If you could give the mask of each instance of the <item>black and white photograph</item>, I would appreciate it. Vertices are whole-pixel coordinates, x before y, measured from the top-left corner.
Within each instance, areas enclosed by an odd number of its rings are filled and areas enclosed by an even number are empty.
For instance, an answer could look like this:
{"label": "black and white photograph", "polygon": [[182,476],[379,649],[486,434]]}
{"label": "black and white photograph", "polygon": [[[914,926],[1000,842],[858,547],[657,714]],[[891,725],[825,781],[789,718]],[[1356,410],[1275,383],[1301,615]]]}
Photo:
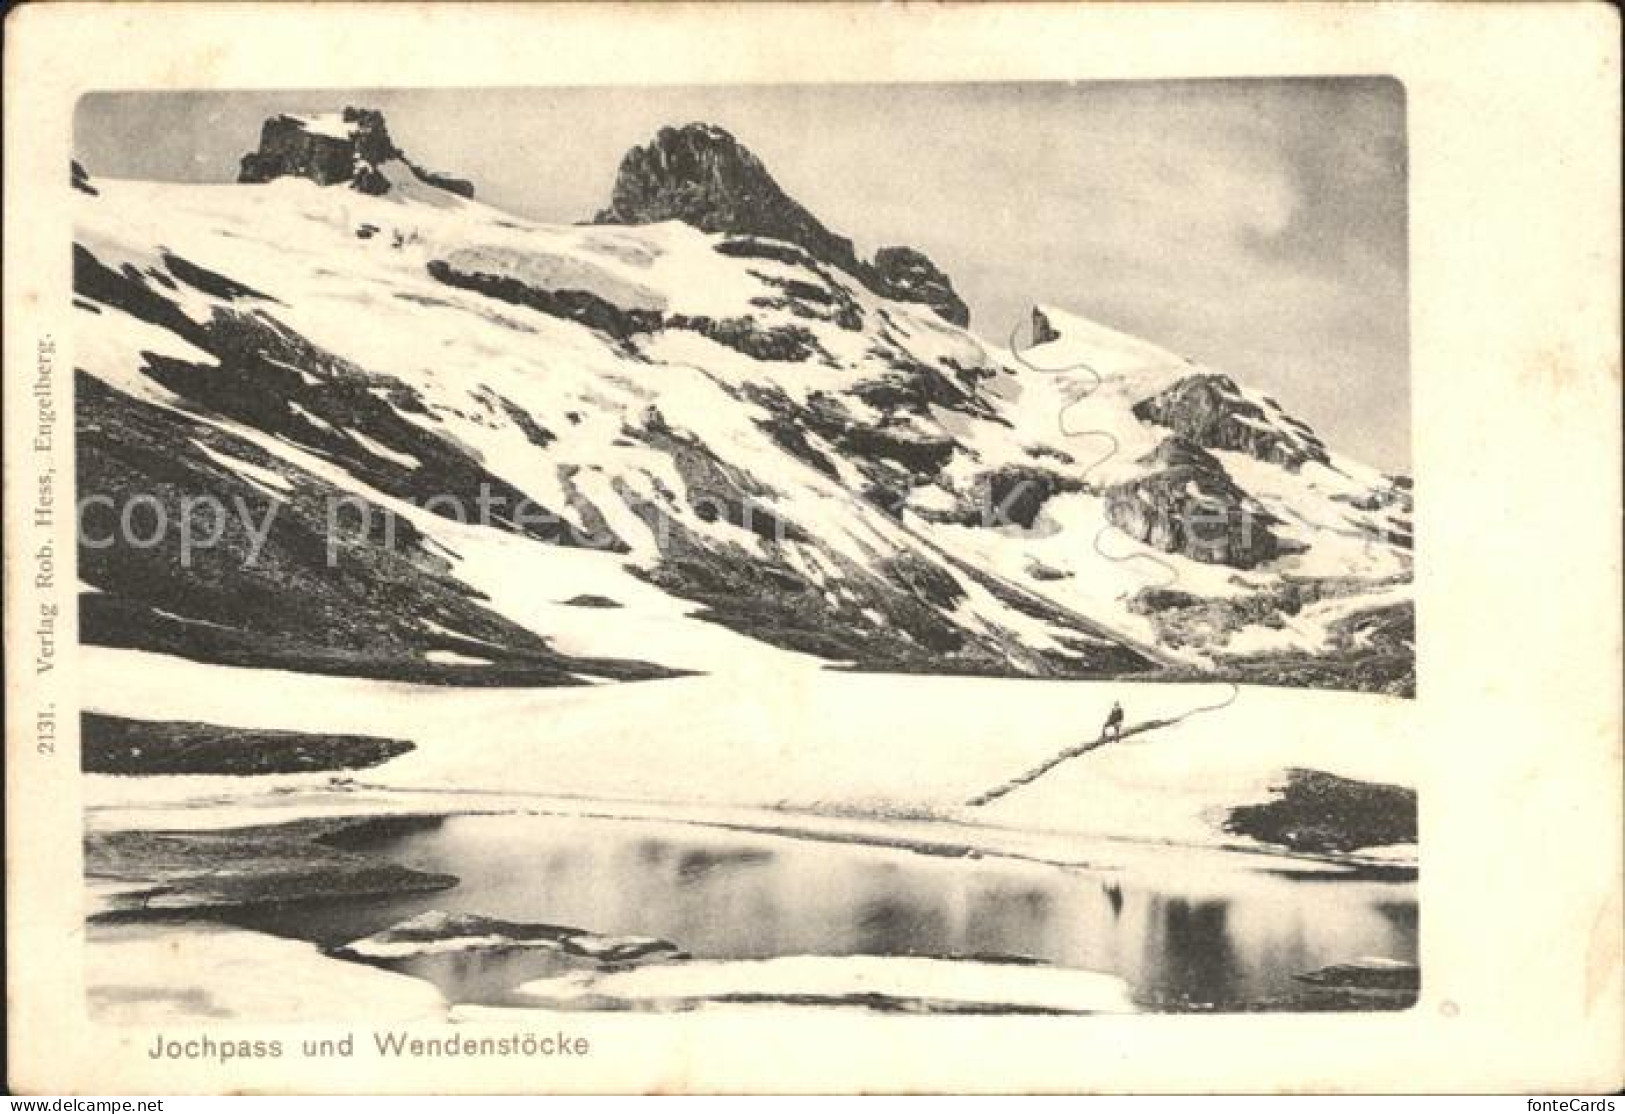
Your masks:
{"label": "black and white photograph", "polygon": [[74,288],[81,643],[93,678],[83,717],[90,1010],[105,1020],[436,1015],[536,1009],[684,1010],[733,1004],[972,1012],[1403,1010],[1417,996],[1416,791],[1407,710],[1416,688],[1406,317],[1405,104],[1397,82],[1359,79],[852,87],[88,94],[76,114]]}

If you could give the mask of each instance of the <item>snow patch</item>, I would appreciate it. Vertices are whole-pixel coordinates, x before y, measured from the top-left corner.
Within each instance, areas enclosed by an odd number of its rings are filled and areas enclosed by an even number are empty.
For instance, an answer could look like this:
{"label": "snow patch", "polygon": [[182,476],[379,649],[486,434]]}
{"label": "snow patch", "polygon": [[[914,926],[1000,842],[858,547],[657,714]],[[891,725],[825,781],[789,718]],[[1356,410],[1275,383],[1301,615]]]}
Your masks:
{"label": "snow patch", "polygon": [[89,926],[85,954],[85,983],[91,1017],[101,1024],[140,1026],[174,1025],[215,1026],[224,1020],[269,1024],[352,1020],[372,1024],[445,1020],[447,1004],[429,982],[322,955],[314,945],[237,929],[198,923],[167,923],[160,925]]}
{"label": "snow patch", "polygon": [[1135,1012],[1127,984],[1117,977],[1094,972],[1042,966],[912,957],[803,955],[754,960],[658,964],[605,973],[576,972],[524,983],[517,992],[545,1004],[568,1005],[586,999],[612,999],[631,1004],[692,1004],[740,998],[792,1002],[884,1001],[897,1004],[944,1008],[999,1008],[1065,1012],[1121,1014]]}

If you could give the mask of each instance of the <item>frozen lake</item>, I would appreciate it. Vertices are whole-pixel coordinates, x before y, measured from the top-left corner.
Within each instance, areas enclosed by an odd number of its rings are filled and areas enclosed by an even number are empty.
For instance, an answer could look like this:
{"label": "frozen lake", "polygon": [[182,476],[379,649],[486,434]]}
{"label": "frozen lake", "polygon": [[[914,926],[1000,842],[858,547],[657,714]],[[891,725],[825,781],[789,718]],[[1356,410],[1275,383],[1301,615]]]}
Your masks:
{"label": "frozen lake", "polygon": [[[790,956],[902,956],[1032,962],[1124,978],[1141,1008],[1182,1010],[1265,1008],[1305,989],[1292,975],[1366,958],[1417,962],[1416,884],[1333,870],[1278,867],[1266,856],[1207,852],[1202,870],[1167,876],[1138,869],[1088,870],[998,856],[954,857],[856,842],[835,842],[658,820],[519,814],[450,816],[434,827],[393,837],[372,852],[414,868],[458,876],[460,884],[441,893],[245,910],[232,918],[236,924],[335,948],[432,909],[668,940],[698,960],[743,960]],[[513,990],[528,980],[558,973],[556,954],[514,947],[391,958],[388,967],[433,981],[452,1003],[524,1005]]]}

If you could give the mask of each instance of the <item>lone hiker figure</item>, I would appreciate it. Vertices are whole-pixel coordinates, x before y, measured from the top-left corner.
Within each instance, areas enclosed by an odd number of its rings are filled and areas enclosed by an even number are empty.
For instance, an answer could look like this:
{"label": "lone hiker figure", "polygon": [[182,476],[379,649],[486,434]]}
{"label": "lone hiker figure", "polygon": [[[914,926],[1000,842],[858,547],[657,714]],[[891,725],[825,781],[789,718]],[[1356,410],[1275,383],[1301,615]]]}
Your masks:
{"label": "lone hiker figure", "polygon": [[1115,742],[1120,739],[1122,722],[1124,718],[1124,714],[1120,704],[1114,701],[1100,736],[1105,739],[1109,736],[1111,741]]}

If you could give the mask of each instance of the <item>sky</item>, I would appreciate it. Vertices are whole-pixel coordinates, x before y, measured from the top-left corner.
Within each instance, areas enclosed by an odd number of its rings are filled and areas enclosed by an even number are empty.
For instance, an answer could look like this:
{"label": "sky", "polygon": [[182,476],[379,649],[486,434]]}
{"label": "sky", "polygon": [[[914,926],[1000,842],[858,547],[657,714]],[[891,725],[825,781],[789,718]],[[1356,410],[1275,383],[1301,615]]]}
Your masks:
{"label": "sky", "polygon": [[178,181],[233,181],[240,156],[256,146],[261,121],[279,112],[329,111],[350,104],[381,109],[396,143],[417,163],[473,180],[480,200],[537,220],[582,221],[607,204],[620,157],[664,125],[703,121],[723,126],[758,155],[786,191],[866,254],[887,244],[908,244],[933,257],[972,309],[972,328],[990,341],[1004,341],[1036,302],[1057,305],[1192,357],[1270,394],[1318,430],[1334,449],[1389,471],[1410,472],[1410,430],[1405,107],[1402,87],[1389,77],[926,85],[850,85],[92,93],[79,102],[75,154],[92,175]]}

